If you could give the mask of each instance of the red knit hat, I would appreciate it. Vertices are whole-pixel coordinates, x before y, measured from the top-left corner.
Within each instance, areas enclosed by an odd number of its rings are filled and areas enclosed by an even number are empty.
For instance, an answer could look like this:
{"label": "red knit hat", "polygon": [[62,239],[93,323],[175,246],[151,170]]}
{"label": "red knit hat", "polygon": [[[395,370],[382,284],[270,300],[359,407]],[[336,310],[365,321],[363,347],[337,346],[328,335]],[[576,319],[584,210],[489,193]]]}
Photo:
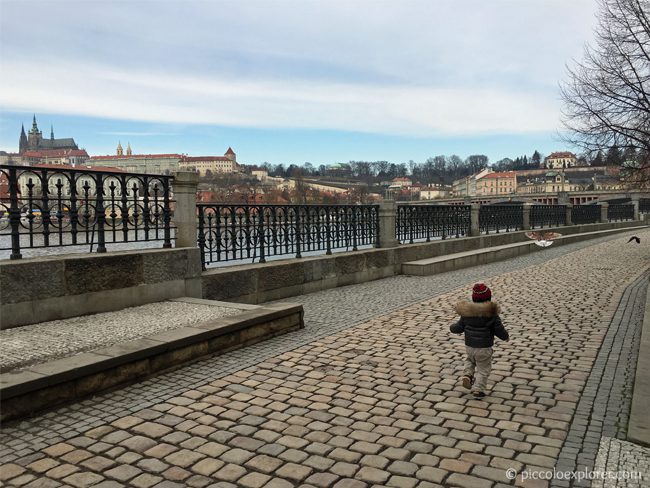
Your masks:
{"label": "red knit hat", "polygon": [[472,299],[473,302],[482,302],[491,300],[491,290],[483,283],[478,283],[473,286]]}

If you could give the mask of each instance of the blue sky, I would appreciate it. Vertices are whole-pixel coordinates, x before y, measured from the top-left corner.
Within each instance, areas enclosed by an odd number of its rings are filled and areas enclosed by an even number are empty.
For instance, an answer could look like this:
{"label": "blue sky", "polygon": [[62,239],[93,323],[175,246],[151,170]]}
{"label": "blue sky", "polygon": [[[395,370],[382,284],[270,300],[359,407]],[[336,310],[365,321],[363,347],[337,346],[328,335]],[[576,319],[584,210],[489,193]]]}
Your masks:
{"label": "blue sky", "polygon": [[565,76],[565,64],[581,56],[583,45],[593,38],[595,0],[396,0],[218,1],[142,0],[130,1],[82,0],[0,0],[0,150],[16,151],[21,123],[29,129],[33,112],[45,134],[53,124],[56,137],[72,137],[92,155],[114,153],[118,141],[131,143],[135,153],[177,152],[193,155],[221,155],[230,145],[243,163],[323,164],[352,160],[422,161],[437,154],[487,154],[493,162],[504,157],[566,149],[558,139],[560,108],[557,83]]}

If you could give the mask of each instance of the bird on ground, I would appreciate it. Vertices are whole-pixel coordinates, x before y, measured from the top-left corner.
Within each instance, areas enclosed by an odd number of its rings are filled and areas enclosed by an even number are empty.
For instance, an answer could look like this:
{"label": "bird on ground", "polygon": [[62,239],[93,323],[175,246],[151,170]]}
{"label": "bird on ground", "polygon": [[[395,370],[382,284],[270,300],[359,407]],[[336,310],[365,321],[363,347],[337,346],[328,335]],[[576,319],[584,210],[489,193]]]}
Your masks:
{"label": "bird on ground", "polygon": [[555,232],[525,232],[526,237],[533,240],[535,244],[541,247],[547,247],[552,245],[553,241],[562,235],[562,234]]}
{"label": "bird on ground", "polygon": [[634,241],[638,244],[640,244],[640,238],[636,236],[633,236],[627,241],[628,243]]}

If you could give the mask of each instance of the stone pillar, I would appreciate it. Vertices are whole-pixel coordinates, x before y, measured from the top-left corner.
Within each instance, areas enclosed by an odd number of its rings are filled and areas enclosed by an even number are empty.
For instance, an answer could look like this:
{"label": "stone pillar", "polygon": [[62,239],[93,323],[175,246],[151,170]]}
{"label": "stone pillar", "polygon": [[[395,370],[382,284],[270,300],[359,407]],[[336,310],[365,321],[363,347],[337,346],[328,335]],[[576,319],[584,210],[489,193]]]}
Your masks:
{"label": "stone pillar", "polygon": [[565,226],[569,226],[573,225],[572,220],[572,211],[573,205],[569,203],[565,205],[566,210],[565,217]]}
{"label": "stone pillar", "polygon": [[388,200],[380,203],[379,208],[379,248],[390,248],[399,246],[399,242],[396,237],[396,228],[397,206],[395,201]]}
{"label": "stone pillar", "polygon": [[480,210],[480,204],[471,204],[471,215],[470,236],[480,236],[479,214]]}
{"label": "stone pillar", "polygon": [[601,210],[600,223],[607,223],[608,221],[608,207],[610,205],[606,202],[599,202],[598,205],[599,205]]}
{"label": "stone pillar", "polygon": [[522,226],[523,230],[529,230],[531,229],[530,218],[530,213],[532,205],[531,203],[524,203],[522,206],[522,213],[523,211],[522,220]]}
{"label": "stone pillar", "polygon": [[194,172],[175,172],[172,186],[175,203],[175,208],[173,217],[173,221],[176,228],[176,247],[197,247],[197,213],[196,206],[197,202],[196,195],[198,184],[198,174]]}
{"label": "stone pillar", "polygon": [[633,220],[636,221],[640,220],[639,206],[639,202],[638,200],[634,201],[633,199],[632,203],[634,207],[634,215]]}

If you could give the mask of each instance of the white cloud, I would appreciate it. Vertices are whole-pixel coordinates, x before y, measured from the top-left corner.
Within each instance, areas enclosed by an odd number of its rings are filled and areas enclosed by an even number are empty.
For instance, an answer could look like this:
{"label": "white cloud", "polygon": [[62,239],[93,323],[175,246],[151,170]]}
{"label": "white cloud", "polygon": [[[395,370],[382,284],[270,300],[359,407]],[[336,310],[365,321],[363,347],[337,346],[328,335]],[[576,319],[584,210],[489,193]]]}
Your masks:
{"label": "white cloud", "polygon": [[224,79],[121,70],[95,65],[59,64],[43,69],[42,65],[5,60],[5,75],[0,78],[0,105],[10,110],[28,110],[157,122],[230,125],[247,127],[332,129],[418,136],[531,132],[553,130],[557,125],[557,108],[536,93],[504,91],[495,89],[445,88],[400,85],[378,85],[358,83],[317,83],[298,80],[281,82],[272,80]]}
{"label": "white cloud", "polygon": [[[5,2],[0,25],[2,76],[0,80],[0,104],[3,108],[159,122],[218,124],[251,127],[332,129],[418,136],[460,135],[552,131],[558,127],[557,81],[562,78],[564,64],[578,54],[592,27],[593,0],[511,0],[363,1],[190,1],[68,1]],[[29,18],[30,30],[22,27]]]}

